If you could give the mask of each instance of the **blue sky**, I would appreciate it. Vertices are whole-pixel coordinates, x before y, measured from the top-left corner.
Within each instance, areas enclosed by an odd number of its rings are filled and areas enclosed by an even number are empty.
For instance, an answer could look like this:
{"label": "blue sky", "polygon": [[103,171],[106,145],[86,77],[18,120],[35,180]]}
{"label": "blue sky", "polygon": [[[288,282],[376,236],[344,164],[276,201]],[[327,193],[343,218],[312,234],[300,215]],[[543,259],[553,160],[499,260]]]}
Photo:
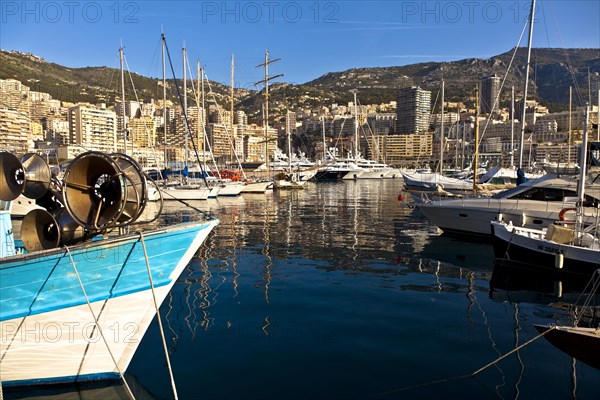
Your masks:
{"label": "blue sky", "polygon": [[[181,48],[185,44],[192,65],[198,59],[205,66],[208,78],[229,83],[231,54],[236,56],[236,86],[254,88],[254,82],[260,80],[262,71],[254,66],[263,62],[265,49],[269,50],[271,57],[283,59],[271,66],[271,74],[285,74],[282,80],[294,83],[308,82],[328,72],[345,70],[349,68],[402,65],[430,61],[450,61],[473,57],[486,58],[509,50],[516,45],[528,16],[530,1],[470,1],[221,1],[1,1],[0,6],[0,47],[5,50],[16,50],[33,53],[53,62],[70,67],[97,66],[118,67],[118,50],[122,41],[130,70],[148,76],[161,76],[160,33],[164,30],[177,73],[181,74]],[[600,48],[600,2],[593,0],[537,0],[534,47],[575,47]],[[521,45],[526,46],[526,36]]]}

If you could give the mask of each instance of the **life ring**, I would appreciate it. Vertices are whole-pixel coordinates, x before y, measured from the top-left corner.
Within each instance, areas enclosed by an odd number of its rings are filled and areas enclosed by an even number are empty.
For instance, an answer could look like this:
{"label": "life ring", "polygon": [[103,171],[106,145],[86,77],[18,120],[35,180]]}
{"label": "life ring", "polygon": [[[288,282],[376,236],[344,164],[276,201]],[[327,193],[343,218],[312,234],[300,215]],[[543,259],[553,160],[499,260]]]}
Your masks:
{"label": "life ring", "polygon": [[563,208],[559,213],[559,220],[561,221],[565,221],[565,214],[569,211],[575,211],[578,209],[574,208]]}

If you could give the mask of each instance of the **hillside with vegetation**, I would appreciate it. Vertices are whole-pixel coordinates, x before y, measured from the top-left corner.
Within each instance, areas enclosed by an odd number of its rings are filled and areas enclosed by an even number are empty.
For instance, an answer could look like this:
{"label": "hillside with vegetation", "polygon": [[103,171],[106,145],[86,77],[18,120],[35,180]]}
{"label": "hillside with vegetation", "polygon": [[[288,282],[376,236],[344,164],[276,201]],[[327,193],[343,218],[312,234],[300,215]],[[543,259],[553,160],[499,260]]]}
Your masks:
{"label": "hillside with vegetation", "polygon": [[[514,50],[486,59],[471,58],[452,62],[431,62],[391,67],[356,68],[340,72],[329,72],[312,81],[296,85],[285,83],[273,83],[270,93],[272,116],[301,107],[315,108],[336,103],[344,104],[352,100],[351,89],[359,89],[359,103],[366,104],[386,103],[395,100],[396,90],[401,87],[416,85],[433,92],[433,100],[439,91],[441,79],[445,81],[445,100],[466,102],[474,99],[475,86],[478,80],[494,74],[502,78],[507,74],[505,86],[502,92],[501,104],[507,104],[510,97],[510,87],[514,85],[518,97],[522,93],[526,61],[526,48],[519,48],[509,71],[509,66]],[[13,51],[0,51],[0,79],[18,79],[33,90],[50,93],[56,99],[72,102],[84,101],[93,103],[104,102],[111,106],[120,96],[120,77],[118,69],[106,67],[69,68],[46,61],[34,55]],[[600,82],[600,49],[533,49],[529,98],[536,99],[554,111],[564,109],[568,106],[570,85],[574,87],[574,105],[582,105],[588,99],[588,87],[597,89]],[[252,121],[259,121],[261,114],[262,95],[260,91],[236,88],[236,108],[246,111]],[[140,100],[161,99],[163,95],[162,80],[130,73]],[[217,82],[210,82],[219,104],[229,107],[229,88]],[[167,95],[169,99],[176,101],[176,92],[173,80],[167,80]],[[135,97],[127,77],[126,98],[131,99]]]}

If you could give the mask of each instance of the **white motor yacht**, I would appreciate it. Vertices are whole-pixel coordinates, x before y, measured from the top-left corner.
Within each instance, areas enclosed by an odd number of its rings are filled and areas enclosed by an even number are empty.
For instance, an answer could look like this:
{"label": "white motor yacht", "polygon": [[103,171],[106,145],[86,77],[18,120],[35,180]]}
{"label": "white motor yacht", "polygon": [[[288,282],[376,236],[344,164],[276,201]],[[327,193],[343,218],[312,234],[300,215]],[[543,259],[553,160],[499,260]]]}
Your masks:
{"label": "white motor yacht", "polygon": [[[441,228],[444,232],[477,235],[491,235],[490,221],[500,221],[511,222],[515,226],[533,228],[543,228],[560,219],[571,218],[574,213],[568,212],[574,210],[577,196],[577,179],[570,177],[561,177],[551,174],[547,174],[535,180],[528,181],[514,188],[503,191],[491,197],[484,198],[426,199],[416,206],[435,225]],[[586,203],[591,207],[583,207],[584,213],[584,222],[593,223],[598,211],[592,205],[600,202],[600,183],[597,182],[586,186]],[[594,179],[588,179],[589,183]]]}

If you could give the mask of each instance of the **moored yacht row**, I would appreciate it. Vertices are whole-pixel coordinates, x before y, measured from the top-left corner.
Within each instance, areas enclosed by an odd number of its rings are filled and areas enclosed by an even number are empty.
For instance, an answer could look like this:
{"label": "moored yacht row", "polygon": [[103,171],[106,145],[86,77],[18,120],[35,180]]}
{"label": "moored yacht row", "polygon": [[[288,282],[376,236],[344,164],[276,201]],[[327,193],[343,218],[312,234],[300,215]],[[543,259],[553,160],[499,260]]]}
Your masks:
{"label": "moored yacht row", "polygon": [[587,144],[585,130],[579,176],[562,176],[555,174],[548,174],[488,197],[477,197],[442,199],[424,195],[416,206],[431,222],[446,233],[482,238],[492,237],[495,255],[497,259],[537,266],[554,271],[591,275],[600,268],[600,142]]}

